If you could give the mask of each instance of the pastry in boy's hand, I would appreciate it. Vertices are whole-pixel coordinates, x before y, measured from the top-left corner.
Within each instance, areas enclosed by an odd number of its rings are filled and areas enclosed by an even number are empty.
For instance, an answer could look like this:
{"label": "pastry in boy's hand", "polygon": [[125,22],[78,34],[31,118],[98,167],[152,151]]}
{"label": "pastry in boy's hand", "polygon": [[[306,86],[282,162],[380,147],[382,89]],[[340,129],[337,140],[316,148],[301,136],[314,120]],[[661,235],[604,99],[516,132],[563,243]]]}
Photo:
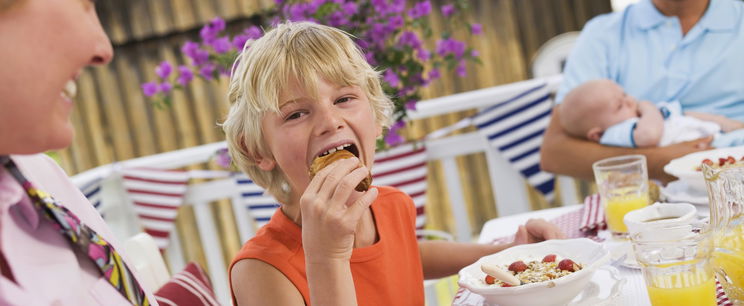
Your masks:
{"label": "pastry in boy's hand", "polygon": [[[312,163],[309,170],[309,174],[311,179],[322,169],[337,160],[356,157],[350,152],[346,150],[338,150],[333,153],[315,158]],[[363,192],[368,190],[371,185],[372,178],[370,173],[355,187],[355,191]],[[362,165],[360,162],[360,166]]]}

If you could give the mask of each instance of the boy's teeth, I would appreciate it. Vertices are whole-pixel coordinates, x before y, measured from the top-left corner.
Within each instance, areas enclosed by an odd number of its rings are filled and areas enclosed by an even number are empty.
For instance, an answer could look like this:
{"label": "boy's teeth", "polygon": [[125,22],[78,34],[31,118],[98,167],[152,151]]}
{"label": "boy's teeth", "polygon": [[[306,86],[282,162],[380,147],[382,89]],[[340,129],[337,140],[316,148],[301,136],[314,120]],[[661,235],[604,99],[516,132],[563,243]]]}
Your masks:
{"label": "boy's teeth", "polygon": [[331,154],[335,152],[351,146],[351,144],[345,144],[347,145],[342,145],[335,148],[333,148],[327,151],[322,153],[320,156],[323,156]]}
{"label": "boy's teeth", "polygon": [[68,80],[63,89],[62,93],[65,97],[69,99],[73,99],[76,95],[77,89],[75,82],[72,80]]}

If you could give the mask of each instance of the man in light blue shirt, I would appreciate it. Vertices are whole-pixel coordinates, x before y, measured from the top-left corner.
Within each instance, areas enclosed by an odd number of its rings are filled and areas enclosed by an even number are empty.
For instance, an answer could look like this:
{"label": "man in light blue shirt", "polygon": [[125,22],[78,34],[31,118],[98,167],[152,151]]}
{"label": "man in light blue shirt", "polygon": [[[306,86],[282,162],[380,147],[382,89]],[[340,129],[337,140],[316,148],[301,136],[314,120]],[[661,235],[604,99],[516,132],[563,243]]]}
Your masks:
{"label": "man in light blue shirt", "polygon": [[598,16],[587,23],[567,63],[562,84],[556,100],[560,102],[567,92],[580,84],[590,80],[605,78],[615,81],[630,95],[647,101],[680,101],[683,109],[722,115],[744,122],[744,5],[743,1],[721,0],[712,0],[701,19],[684,36],[677,16],[663,16],[650,0],[643,0],[621,12]]}
{"label": "man in light blue shirt", "polygon": [[[680,101],[684,110],[717,114],[744,121],[744,2],[731,0],[642,0],[622,11],[596,17],[586,24],[572,53],[567,62],[563,82],[556,99],[560,103],[566,93],[579,84],[594,79],[610,79],[620,84],[629,95],[652,101]],[[611,148],[570,137],[562,129],[557,120],[552,120],[544,136],[541,158],[543,170],[592,180],[591,163],[602,158],[626,154],[643,154],[647,156],[650,177],[666,181],[672,179],[661,169],[669,160],[709,147],[710,138],[653,149],[629,149]],[[553,113],[554,119],[560,111],[571,111],[555,107]]]}

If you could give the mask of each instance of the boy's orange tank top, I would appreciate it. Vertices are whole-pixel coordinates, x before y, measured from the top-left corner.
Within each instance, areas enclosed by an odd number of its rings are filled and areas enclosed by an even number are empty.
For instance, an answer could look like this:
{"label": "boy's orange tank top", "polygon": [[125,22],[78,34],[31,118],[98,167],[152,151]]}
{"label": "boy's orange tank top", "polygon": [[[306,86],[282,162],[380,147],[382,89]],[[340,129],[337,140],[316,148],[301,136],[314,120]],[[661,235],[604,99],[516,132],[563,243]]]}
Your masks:
{"label": "boy's orange tank top", "polygon": [[[380,239],[371,246],[353,249],[351,260],[351,269],[357,296],[358,305],[424,305],[423,284],[423,273],[415,231],[415,207],[411,198],[399,190],[389,187],[376,187],[380,191],[377,199],[371,206]],[[266,262],[282,272],[295,286],[302,295],[306,305],[310,305],[309,289],[305,272],[305,261],[304,252],[301,242],[301,228],[284,215],[281,209],[277,209],[270,221],[257,232],[256,236],[248,241],[233,259],[230,269],[239,260],[251,258]],[[231,288],[232,293],[241,288]]]}

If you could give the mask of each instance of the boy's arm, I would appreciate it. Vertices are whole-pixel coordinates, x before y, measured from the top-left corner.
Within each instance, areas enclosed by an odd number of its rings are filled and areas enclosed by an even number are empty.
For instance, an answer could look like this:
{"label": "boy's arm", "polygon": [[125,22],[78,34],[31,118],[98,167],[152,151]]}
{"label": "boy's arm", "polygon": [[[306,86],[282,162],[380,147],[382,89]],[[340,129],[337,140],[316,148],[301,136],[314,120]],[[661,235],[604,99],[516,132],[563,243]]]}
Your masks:
{"label": "boy's arm", "polygon": [[498,252],[515,245],[537,242],[550,239],[562,239],[566,236],[553,224],[541,219],[529,219],[525,225],[520,225],[516,232],[514,242],[496,245],[488,244],[461,243],[445,241],[419,241],[419,247],[425,279],[440,278],[455,274],[464,267],[471,264],[484,256]]}
{"label": "boy's arm", "polygon": [[638,112],[640,117],[633,132],[632,136],[637,147],[641,148],[658,146],[662,136],[664,125],[664,120],[661,113],[656,106],[647,101],[638,101]]}
{"label": "boy's arm", "polygon": [[721,128],[722,132],[728,132],[740,129],[744,129],[744,122],[743,122],[728,118],[724,116],[707,113],[698,112],[690,111],[686,111],[685,115],[705,121],[710,121],[718,124]]}
{"label": "boy's arm", "polygon": [[305,305],[302,295],[287,277],[274,267],[264,262],[257,259],[243,259],[234,264],[231,270],[231,285],[232,291],[235,296],[236,306],[257,305]]}
{"label": "boy's arm", "polygon": [[544,134],[541,150],[540,165],[542,170],[554,173],[576,177],[590,181],[594,180],[591,164],[596,161],[610,157],[629,154],[643,154],[647,158],[649,177],[666,182],[676,179],[663,171],[663,167],[672,159],[694,152],[705,150],[710,148],[711,137],[685,142],[663,147],[637,149],[605,146],[586,140],[570,137],[559,124],[559,115],[560,107],[554,107],[551,120]]}

